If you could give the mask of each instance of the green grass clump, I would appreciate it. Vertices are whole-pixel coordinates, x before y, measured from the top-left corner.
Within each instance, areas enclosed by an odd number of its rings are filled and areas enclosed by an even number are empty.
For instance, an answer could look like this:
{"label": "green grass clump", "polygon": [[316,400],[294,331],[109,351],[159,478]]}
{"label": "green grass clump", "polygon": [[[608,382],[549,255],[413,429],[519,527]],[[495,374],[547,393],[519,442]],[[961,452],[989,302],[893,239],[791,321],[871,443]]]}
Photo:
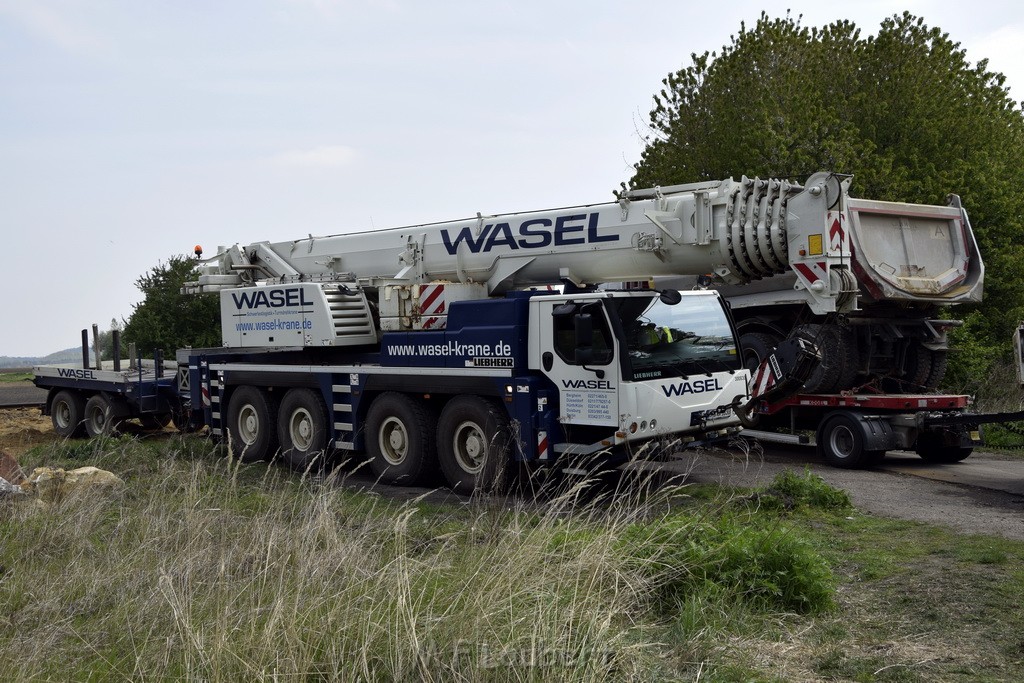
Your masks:
{"label": "green grass clump", "polygon": [[778,526],[764,527],[751,517],[726,516],[711,521],[685,516],[672,515],[649,523],[633,525],[620,544],[621,552],[660,589],[661,605],[663,609],[693,600],[694,596],[711,596],[728,601],[751,603],[765,610],[788,610],[804,613],[818,612],[833,606],[834,579],[824,559],[793,530]]}
{"label": "green grass clump", "polygon": [[829,486],[821,477],[812,473],[809,468],[805,468],[804,473],[800,475],[791,470],[784,470],[777,475],[770,484],[757,492],[756,497],[761,507],[791,509],[798,508],[822,510],[835,512],[850,509],[853,505],[846,491]]}

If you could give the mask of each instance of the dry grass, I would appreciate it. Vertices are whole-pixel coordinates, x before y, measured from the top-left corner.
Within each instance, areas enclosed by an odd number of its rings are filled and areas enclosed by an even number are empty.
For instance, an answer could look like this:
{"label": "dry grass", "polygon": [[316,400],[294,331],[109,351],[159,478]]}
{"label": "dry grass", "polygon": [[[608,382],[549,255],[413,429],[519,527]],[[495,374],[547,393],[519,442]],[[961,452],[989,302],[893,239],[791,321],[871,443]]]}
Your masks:
{"label": "dry grass", "polygon": [[[690,517],[673,512],[678,489],[652,494],[643,486],[597,501],[577,484],[541,505],[490,498],[441,509],[417,501],[401,504],[271,466],[243,466],[222,458],[199,438],[175,438],[141,442],[123,438],[97,442],[62,443],[31,452],[25,465],[90,463],[115,471],[129,483],[124,493],[111,497],[75,497],[47,509],[26,505],[0,506],[0,667],[10,679],[195,679],[222,681],[306,678],[341,680],[602,680],[658,677],[667,664],[659,637],[672,619],[665,590],[701,592],[702,582],[687,583],[694,569],[712,586],[714,567],[683,566],[674,549],[693,529],[710,524],[707,514]],[[637,530],[666,521],[655,546]],[[700,639],[694,638],[687,656],[696,656]]]}
{"label": "dry grass", "polygon": [[[96,465],[118,473],[128,484],[120,494],[71,498],[49,508],[0,502],[0,668],[7,680],[511,680],[790,680],[1011,680],[1021,664],[1021,616],[1005,608],[1024,597],[1023,544],[960,536],[927,526],[867,518],[830,495],[812,475],[791,476],[750,497],[707,487],[674,487],[640,473],[600,496],[580,481],[543,502],[488,498],[438,505],[351,491],[336,480],[293,473],[281,467],[232,463],[200,437],[65,442],[37,447],[22,458],[26,467]],[[839,590],[832,593],[833,579],[822,556],[837,570]]]}

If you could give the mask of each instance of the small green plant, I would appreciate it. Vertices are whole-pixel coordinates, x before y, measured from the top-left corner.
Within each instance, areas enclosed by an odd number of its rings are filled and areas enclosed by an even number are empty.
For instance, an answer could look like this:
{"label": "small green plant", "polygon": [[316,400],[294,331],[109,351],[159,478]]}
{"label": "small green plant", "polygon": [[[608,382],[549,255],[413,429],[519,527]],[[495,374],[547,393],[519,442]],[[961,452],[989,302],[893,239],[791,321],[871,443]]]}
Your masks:
{"label": "small green plant", "polygon": [[852,504],[846,492],[828,485],[821,477],[812,473],[809,468],[805,468],[804,473],[800,475],[791,470],[785,470],[779,473],[768,486],[755,492],[754,497],[760,506],[771,509],[789,509],[806,508],[829,511],[839,511],[851,508]]}

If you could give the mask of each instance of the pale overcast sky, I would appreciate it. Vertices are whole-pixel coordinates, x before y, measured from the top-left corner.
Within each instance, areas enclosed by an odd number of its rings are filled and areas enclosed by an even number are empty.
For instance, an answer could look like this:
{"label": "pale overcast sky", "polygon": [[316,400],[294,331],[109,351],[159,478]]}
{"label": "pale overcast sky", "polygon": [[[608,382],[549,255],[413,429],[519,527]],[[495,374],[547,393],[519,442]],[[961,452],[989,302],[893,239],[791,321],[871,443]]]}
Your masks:
{"label": "pale overcast sky", "polygon": [[748,2],[469,1],[339,0],[0,0],[0,233],[3,237],[5,303],[0,328],[0,356],[42,355],[77,344],[80,328],[129,316],[140,296],[133,281],[158,262],[201,243],[211,256],[217,246],[465,217],[608,200],[620,181],[627,180],[643,146],[638,135],[663,77],[690,63],[690,53],[720,49],[744,21],[753,26],[764,7],[781,16],[789,6],[810,27],[848,18],[872,35],[884,17],[908,9],[960,42],[973,62],[988,57],[991,69],[1006,74],[1014,99],[1024,99],[1024,11],[1017,2]]}

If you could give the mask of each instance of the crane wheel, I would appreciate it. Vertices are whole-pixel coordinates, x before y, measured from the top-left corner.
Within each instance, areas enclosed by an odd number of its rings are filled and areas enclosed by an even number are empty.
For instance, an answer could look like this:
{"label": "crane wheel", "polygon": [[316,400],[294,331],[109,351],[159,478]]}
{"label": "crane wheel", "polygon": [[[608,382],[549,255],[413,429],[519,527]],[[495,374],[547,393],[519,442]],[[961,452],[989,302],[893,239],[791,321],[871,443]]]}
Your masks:
{"label": "crane wheel", "polygon": [[279,444],[275,422],[277,410],[276,402],[264,391],[252,386],[239,386],[229,396],[226,426],[231,453],[244,463],[271,460],[277,453]]}
{"label": "crane wheel", "polygon": [[330,434],[326,404],[320,394],[308,388],[296,388],[288,391],[280,405],[277,429],[282,454],[292,467],[304,471],[325,464]]}
{"label": "crane wheel", "polygon": [[436,468],[437,458],[434,427],[436,419],[425,403],[398,392],[387,392],[377,397],[371,405],[367,417],[367,447],[371,470],[380,481],[390,484],[414,485]]}
{"label": "crane wheel", "polygon": [[510,468],[511,436],[508,417],[503,407],[493,401],[476,396],[462,395],[451,399],[442,410],[437,432],[438,452],[441,468],[452,490],[463,493],[489,490],[506,484]]}

